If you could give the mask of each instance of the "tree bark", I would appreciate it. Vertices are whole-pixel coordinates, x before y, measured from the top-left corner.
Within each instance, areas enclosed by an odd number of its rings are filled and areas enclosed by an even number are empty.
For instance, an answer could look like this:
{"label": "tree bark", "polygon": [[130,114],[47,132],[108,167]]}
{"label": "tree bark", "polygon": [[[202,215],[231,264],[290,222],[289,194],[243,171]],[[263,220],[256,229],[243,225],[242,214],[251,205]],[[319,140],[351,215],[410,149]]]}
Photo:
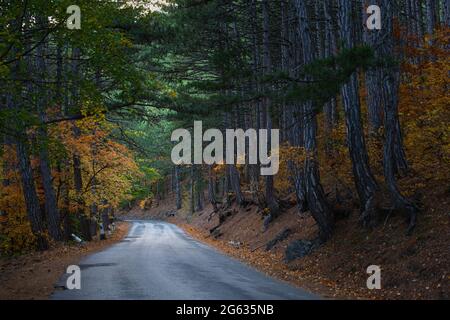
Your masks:
{"label": "tree bark", "polygon": [[[73,154],[73,171],[74,185],[77,196],[77,214],[80,224],[80,231],[84,240],[87,241],[92,241],[92,236],[90,230],[90,224],[89,219],[84,212],[83,187],[81,161],[80,155],[75,151]],[[71,96],[71,102],[70,100],[71,107],[76,107],[79,102],[79,89],[80,70],[79,61],[81,57],[81,52],[79,48],[73,48],[72,57],[73,60],[72,65],[72,74],[74,78],[72,85]],[[79,137],[81,134],[81,130],[74,123],[73,130],[73,134],[75,138]]]}
{"label": "tree bark", "polygon": [[[306,195],[310,211],[318,226],[319,230],[319,239],[322,243],[326,241],[331,237],[334,226],[334,217],[326,199],[323,188],[320,182],[320,175],[317,160],[317,144],[316,140],[317,128],[317,120],[312,101],[304,103],[303,110],[303,131],[305,142],[305,148],[307,153],[305,163],[305,175]],[[304,65],[310,64],[314,58],[306,5],[303,0],[295,0],[296,7],[299,21],[299,27],[298,31],[301,39],[303,60]]]}
{"label": "tree bark", "polygon": [[[269,5],[268,0],[263,0],[262,3],[263,27],[263,71],[265,76],[272,72],[272,68],[270,48],[270,32],[269,9]],[[270,214],[274,217],[279,214],[279,205],[275,195],[274,180],[273,175],[267,175],[265,178],[265,195],[267,208],[270,210]],[[263,98],[262,107],[262,114],[265,119],[265,127],[268,132],[268,145],[271,146],[271,139],[272,119],[270,111],[271,107],[271,101],[267,93],[265,93]],[[270,90],[270,88],[266,86],[265,90]]]}
{"label": "tree bark", "polygon": [[[383,101],[381,93],[383,89],[383,73],[380,67],[368,69],[365,76],[367,93],[367,99],[369,126],[371,135],[381,140],[379,132],[383,124]],[[395,126],[394,137],[395,149],[393,153],[394,169],[396,173],[404,175],[408,169],[408,165],[404,149],[400,123],[397,116]],[[364,36],[364,42],[373,49],[376,59],[380,60],[387,59],[383,52],[383,48],[386,34],[383,30],[369,30],[365,29]],[[365,14],[367,6],[375,2],[366,0],[365,1],[363,11]],[[388,23],[386,20],[388,16],[394,14],[390,12],[383,15],[383,24]],[[383,0],[379,0],[375,3],[382,7]]]}
{"label": "tree bark", "polygon": [[[409,221],[408,234],[412,232],[416,224],[417,208],[412,202],[402,195],[398,187],[395,176],[396,172],[395,153],[398,146],[398,141],[396,141],[398,134],[398,95],[400,80],[400,68],[388,65],[383,68],[383,86],[382,97],[384,102],[385,124],[384,163],[383,163],[385,180],[391,195],[395,208],[406,211],[409,217]],[[393,12],[392,3],[388,0],[383,0],[386,10],[388,10],[387,18],[384,24],[384,34],[385,44],[383,47],[383,54],[387,57],[394,57],[393,19]]]}
{"label": "tree bark", "polygon": [[43,250],[48,249],[48,244],[45,238],[44,231],[45,233],[44,225],[41,214],[39,201],[34,180],[32,167],[31,166],[27,145],[25,141],[27,137],[23,135],[20,140],[16,140],[16,151],[19,163],[19,167],[22,183],[22,187],[26,205],[28,217],[30,221],[33,234],[36,236],[38,249]]}
{"label": "tree bark", "polygon": [[[48,136],[46,127],[42,126],[38,129],[38,133],[40,140],[39,151],[40,165],[40,169],[44,191],[46,217],[50,236],[55,240],[59,241],[62,240],[62,235],[60,225],[60,215],[56,198],[51,171],[50,161],[48,151]],[[37,74],[42,79],[48,78],[47,75],[45,57],[46,50],[45,49],[46,42],[44,41],[37,49]],[[44,123],[46,116],[45,114],[48,101],[48,96],[47,89],[45,86],[42,90],[34,90],[38,96],[37,99],[38,106],[37,107],[41,122]],[[40,24],[45,26],[45,22]]]}
{"label": "tree bark", "polygon": [[442,13],[442,23],[444,26],[449,27],[450,25],[450,1],[446,0],[443,0]]}
{"label": "tree bark", "polygon": [[175,188],[176,200],[176,206],[177,210],[180,210],[182,207],[182,196],[180,182],[180,169],[178,165],[176,165],[174,171]]}
{"label": "tree bark", "polygon": [[203,209],[203,202],[204,198],[203,189],[201,183],[202,176],[201,168],[200,166],[196,166],[195,173],[194,178],[195,176],[195,199],[196,211],[202,211]]}
{"label": "tree bark", "polygon": [[195,185],[195,168],[193,164],[192,163],[190,170],[190,209],[189,213],[192,217],[195,211],[195,191],[194,193]]}
{"label": "tree bark", "polygon": [[[253,0],[251,2],[251,13],[252,39],[253,67],[253,89],[256,95],[260,93],[259,72],[260,64],[260,47],[258,39],[258,19],[257,12],[258,14],[257,1]],[[250,165],[249,173],[250,175],[250,188],[254,202],[258,204],[259,180],[260,165],[259,162],[259,144],[256,149],[258,162],[257,164]],[[254,113],[251,114],[254,124],[255,128],[258,132],[261,127],[260,115],[261,107],[261,103],[260,99],[256,99],[253,104],[254,108]]]}
{"label": "tree bark", "polygon": [[[364,132],[362,127],[357,74],[353,73],[348,81],[342,87],[341,91],[346,120],[347,132],[347,142],[351,159],[356,188],[358,193],[361,204],[361,208],[366,208],[366,203],[371,199],[378,187],[370,168],[364,135]],[[350,49],[354,46],[353,33],[353,27],[354,23],[351,19],[352,15],[352,0],[339,0],[339,13],[340,35],[342,41],[345,49]],[[362,209],[362,219],[363,225],[370,225],[371,217],[364,213],[366,210]]]}
{"label": "tree bark", "polygon": [[[21,180],[22,191],[23,193],[28,217],[31,225],[31,229],[36,239],[37,248],[40,250],[44,250],[48,249],[48,243],[44,234],[45,229],[41,213],[39,200],[36,189],[30,158],[28,139],[23,121],[19,121],[19,125],[15,128],[17,131],[17,136],[11,136],[11,143],[15,146]],[[20,110],[23,106],[22,105],[21,97],[23,93],[21,88],[8,93],[7,108]],[[11,72],[11,78],[14,80],[18,78],[20,71],[20,67],[21,60],[17,60],[13,65]],[[16,48],[12,48],[12,53],[16,52]]]}
{"label": "tree bark", "polygon": [[[324,43],[324,57],[327,58],[334,56],[336,53],[337,48],[336,43],[336,39],[333,24],[332,9],[332,5],[331,0],[323,0],[323,9],[325,20]],[[338,123],[337,102],[336,97],[333,97],[330,101],[326,103],[324,107],[325,117],[325,129],[328,137]],[[330,148],[327,145],[328,152]]]}
{"label": "tree bark", "polygon": [[218,211],[217,202],[215,188],[216,183],[215,178],[213,175],[213,169],[211,165],[209,166],[208,167],[208,199],[214,209],[214,211]]}
{"label": "tree bark", "polygon": [[438,0],[426,0],[426,30],[429,35],[433,34],[437,24],[437,20],[436,1]]}
{"label": "tree bark", "polygon": [[[383,124],[382,117],[382,102],[380,93],[382,85],[381,82],[381,75],[378,68],[373,68],[366,71],[365,76],[365,82],[367,95],[366,96],[368,116],[369,132],[371,136],[378,138],[379,131]],[[364,26],[363,40],[370,47],[374,48],[376,57],[378,57],[376,50],[378,44],[379,38],[377,30],[369,30]],[[379,1],[375,1],[363,0],[363,21],[367,21],[368,17],[366,11],[369,5],[380,5]]]}

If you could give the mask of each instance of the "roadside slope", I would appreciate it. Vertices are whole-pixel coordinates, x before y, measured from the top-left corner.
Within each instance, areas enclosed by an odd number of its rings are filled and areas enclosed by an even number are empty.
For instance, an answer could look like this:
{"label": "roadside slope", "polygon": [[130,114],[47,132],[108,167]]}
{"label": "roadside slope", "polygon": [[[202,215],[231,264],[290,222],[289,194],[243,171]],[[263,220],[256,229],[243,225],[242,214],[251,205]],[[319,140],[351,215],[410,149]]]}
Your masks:
{"label": "roadside slope", "polygon": [[[309,214],[299,215],[296,207],[287,210],[264,231],[263,217],[256,206],[250,205],[245,208],[233,206],[227,210],[225,221],[219,224],[219,214],[213,214],[212,206],[206,206],[204,210],[197,212],[191,217],[181,211],[174,210],[174,199],[170,195],[156,206],[146,210],[135,208],[128,214],[134,216],[168,220],[182,227],[193,236],[218,248],[224,252],[241,260],[272,276],[291,282],[326,297],[336,298],[387,299],[450,299],[450,292],[448,264],[450,260],[449,220],[444,213],[447,205],[443,203],[436,209],[421,216],[417,228],[412,236],[405,236],[405,223],[403,218],[396,216],[388,218],[384,224],[372,231],[363,230],[358,225],[358,216],[355,211],[347,218],[338,220],[333,238],[308,256],[286,263],[285,256],[287,246],[297,240],[314,238],[316,226]],[[369,265],[379,265],[382,270],[382,290],[368,290],[366,286],[367,275],[366,270]],[[278,237],[280,241],[276,242],[270,250],[266,250],[267,244]],[[283,236],[288,229],[287,235]]]}

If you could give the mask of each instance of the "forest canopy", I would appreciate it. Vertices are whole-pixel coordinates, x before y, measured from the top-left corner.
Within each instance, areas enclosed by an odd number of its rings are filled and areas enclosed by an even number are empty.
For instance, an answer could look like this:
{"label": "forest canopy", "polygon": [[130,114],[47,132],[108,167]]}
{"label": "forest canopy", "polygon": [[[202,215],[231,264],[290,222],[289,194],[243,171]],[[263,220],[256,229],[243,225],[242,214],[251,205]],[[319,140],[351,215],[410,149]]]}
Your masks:
{"label": "forest canopy", "polygon": [[[68,28],[70,0],[5,0],[0,2],[0,253],[9,254],[34,249],[47,249],[52,242],[69,241],[74,233],[86,240],[91,239],[99,223],[107,224],[115,211],[157,201],[172,192],[176,195],[174,207],[192,215],[210,203],[216,212],[235,203],[240,206],[253,204],[259,207],[266,225],[279,218],[293,196],[299,212],[309,212],[318,226],[317,244],[331,239],[341,206],[357,210],[360,223],[354,228],[377,228],[389,209],[408,218],[404,231],[411,234],[424,207],[421,198],[425,191],[440,185],[448,186],[450,167],[448,72],[448,44],[450,15],[448,1],[412,0],[316,0],[224,0],[110,1],[79,0],[76,4],[81,12],[79,29]],[[204,129],[278,129],[280,133],[280,172],[274,176],[261,176],[261,164],[175,165],[171,160],[171,133],[178,128],[193,129],[194,121],[202,121]],[[380,6],[380,29],[367,28],[368,5]]]}

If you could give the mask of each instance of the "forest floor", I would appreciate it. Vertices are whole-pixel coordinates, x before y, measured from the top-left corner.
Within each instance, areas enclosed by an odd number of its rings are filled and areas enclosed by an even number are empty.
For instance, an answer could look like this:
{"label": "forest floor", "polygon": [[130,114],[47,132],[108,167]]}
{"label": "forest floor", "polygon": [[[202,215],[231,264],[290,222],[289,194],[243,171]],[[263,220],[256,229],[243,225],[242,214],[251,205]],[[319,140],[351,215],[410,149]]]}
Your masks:
{"label": "forest floor", "polygon": [[65,271],[67,266],[78,263],[82,258],[88,255],[99,251],[123,239],[128,234],[129,224],[126,222],[120,222],[116,224],[116,231],[105,240],[96,239],[83,245],[73,244],[60,244],[52,246],[49,250],[42,252],[34,252],[15,257],[4,257],[0,258],[0,300],[47,300],[55,289],[54,285]]}
{"label": "forest floor", "polygon": [[[219,214],[212,214],[213,210],[211,205],[191,216],[174,210],[174,200],[171,196],[146,210],[135,208],[128,213],[127,217],[160,219],[175,223],[184,229],[188,234],[276,278],[287,281],[327,298],[336,299],[450,299],[450,221],[448,213],[448,204],[443,199],[441,194],[436,195],[440,200],[429,194],[429,200],[434,208],[421,213],[418,224],[412,236],[406,236],[406,223],[403,217],[395,216],[387,218],[382,225],[371,231],[362,229],[358,224],[358,214],[356,209],[348,218],[338,220],[333,238],[306,257],[285,263],[285,253],[287,246],[295,240],[304,239],[313,239],[317,232],[315,222],[309,214],[299,215],[296,206],[286,211],[268,226],[267,230],[263,231],[263,218],[256,206],[250,205],[245,208],[234,206],[228,209],[229,215],[219,228],[215,238],[210,234],[210,230],[219,225]],[[369,265],[377,265],[381,267],[382,290],[367,290],[366,280],[370,276],[366,272]],[[280,241],[270,250],[266,250],[266,244],[287,229],[291,230],[285,239]]]}

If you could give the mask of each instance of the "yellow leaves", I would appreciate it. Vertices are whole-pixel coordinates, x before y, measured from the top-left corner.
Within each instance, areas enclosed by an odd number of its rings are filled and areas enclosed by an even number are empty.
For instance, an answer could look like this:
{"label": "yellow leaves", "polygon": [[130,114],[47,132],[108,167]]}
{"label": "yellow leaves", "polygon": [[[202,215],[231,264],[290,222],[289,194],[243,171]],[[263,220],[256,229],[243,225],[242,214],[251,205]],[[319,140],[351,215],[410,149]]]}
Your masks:
{"label": "yellow leaves", "polygon": [[125,37],[122,37],[120,40],[120,45],[127,48],[131,48],[133,45],[132,41],[129,39]]}
{"label": "yellow leaves", "polygon": [[306,150],[304,148],[292,146],[286,142],[275,152],[279,152],[280,166],[278,174],[275,177],[275,188],[280,192],[286,194],[288,193],[291,187],[291,180],[292,172],[293,168],[297,167],[302,168],[307,156]]}
{"label": "yellow leaves", "polygon": [[[133,153],[125,146],[111,139],[111,133],[114,128],[111,124],[101,121],[99,117],[90,116],[75,123],[63,122],[51,127],[48,133],[60,142],[64,150],[62,162],[62,170],[53,172],[55,186],[61,183],[68,187],[69,211],[73,213],[83,210],[89,213],[89,207],[94,204],[100,209],[104,206],[118,207],[121,201],[130,199],[129,193],[132,187],[132,180],[142,176],[138,165],[135,161]],[[78,194],[74,188],[73,155],[76,154],[80,160],[82,176],[82,195]],[[67,195],[61,195],[59,199],[59,206],[64,207]],[[39,196],[43,199],[43,195],[40,191]],[[98,113],[103,114],[100,107]],[[15,193],[21,195],[21,191]],[[75,134],[76,130],[80,134]]]}
{"label": "yellow leaves", "polygon": [[147,200],[143,200],[139,201],[139,207],[143,210],[145,209]]}
{"label": "yellow leaves", "polygon": [[177,98],[178,94],[175,90],[169,90],[168,94],[169,96],[170,97],[174,99],[175,98]]}
{"label": "yellow leaves", "polygon": [[34,249],[35,247],[35,237],[31,231],[31,227],[29,222],[24,214],[23,214],[8,218],[1,228],[1,233],[2,237],[0,243],[0,250],[2,253],[9,254],[17,253]]}
{"label": "yellow leaves", "polygon": [[19,251],[25,249],[30,249],[34,247],[35,242],[35,238],[31,230],[31,226],[24,212],[15,212],[17,213],[12,213],[7,217],[8,221],[7,227],[3,234],[7,235],[11,239],[10,243],[10,247],[16,251]]}
{"label": "yellow leaves", "polygon": [[416,178],[426,182],[419,182],[405,185],[405,189],[425,188],[428,183],[436,185],[441,181],[448,181],[450,177],[450,107],[450,97],[448,93],[449,80],[448,73],[450,66],[450,59],[445,48],[448,44],[448,27],[447,31],[439,30],[433,37],[433,41],[417,54],[419,63],[405,66],[407,80],[400,86],[400,112],[405,115],[400,118],[404,129],[404,143],[412,168],[416,174]]}
{"label": "yellow leaves", "polygon": [[226,165],[222,164],[218,164],[213,167],[213,171],[216,175],[221,176],[219,175],[224,175],[225,173]]}
{"label": "yellow leaves", "polygon": [[[8,254],[16,253],[28,250],[33,249],[35,244],[35,238],[31,231],[31,227],[28,219],[26,213],[25,203],[20,185],[20,178],[18,174],[15,170],[8,170],[8,172],[2,172],[2,178],[8,179],[8,186],[3,186],[0,190],[0,209],[3,213],[0,220],[0,252]],[[1,162],[6,161],[9,166],[16,163],[16,158],[14,150],[8,147]]]}
{"label": "yellow leaves", "polygon": [[9,72],[9,68],[5,65],[1,64],[3,65],[0,65],[0,76],[4,76],[3,77],[7,75]]}
{"label": "yellow leaves", "polygon": [[95,103],[88,101],[84,103],[81,113],[83,115],[83,119],[77,121],[77,125],[80,129],[87,130],[95,130],[97,126],[105,124],[106,122],[105,113],[106,115],[106,109],[104,106],[95,104]]}

